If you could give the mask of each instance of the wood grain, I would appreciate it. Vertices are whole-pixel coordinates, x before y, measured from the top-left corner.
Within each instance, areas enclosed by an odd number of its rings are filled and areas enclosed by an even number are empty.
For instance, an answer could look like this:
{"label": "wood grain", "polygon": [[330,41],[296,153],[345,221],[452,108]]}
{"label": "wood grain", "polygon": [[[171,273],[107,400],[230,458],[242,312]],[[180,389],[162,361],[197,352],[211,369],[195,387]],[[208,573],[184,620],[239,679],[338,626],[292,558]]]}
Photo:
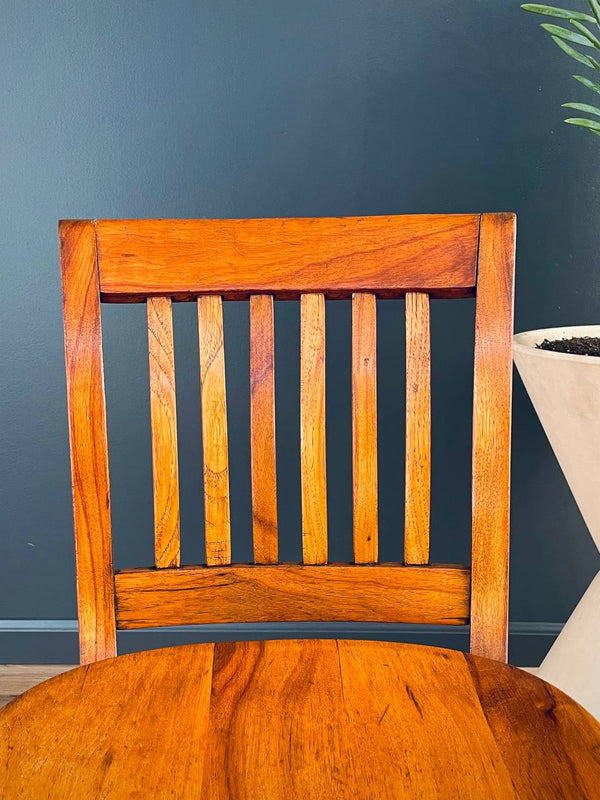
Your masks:
{"label": "wood grain", "polygon": [[376,291],[380,297],[396,297],[411,289],[428,291],[432,296],[472,296],[475,283],[479,215],[416,215],[401,216],[338,218],[219,220],[101,220],[96,221],[102,296],[106,301],[141,300],[148,296],[168,294],[179,299],[188,299],[198,294],[214,294],[240,299],[254,293],[270,293],[280,298],[298,297],[302,292],[322,293],[330,297],[350,297],[353,291]]}
{"label": "wood grain", "polygon": [[34,688],[0,712],[0,783],[5,798],[100,798],[199,797],[203,778],[202,755],[206,745],[212,673],[213,645],[204,645],[193,649],[171,648],[180,652],[169,658],[169,649],[126,655],[67,672]]}
{"label": "wood grain", "polygon": [[300,426],[302,512],[302,529],[303,559],[305,564],[323,564],[327,562],[328,547],[327,540],[326,440],[325,399],[325,300],[323,294],[302,294],[301,302]]}
{"label": "wood grain", "polygon": [[[500,750],[507,769],[511,775],[518,775],[516,786],[518,797],[546,798],[594,798],[598,796],[600,784],[600,726],[596,719],[591,727],[582,708],[561,691],[530,674],[512,667],[504,667],[503,680],[499,680],[497,661],[466,655],[465,659],[469,667],[474,686],[486,715],[487,724]],[[526,744],[522,749],[514,746],[515,738],[520,735]],[[544,769],[543,764],[553,764],[552,770]],[[527,745],[535,741],[535,750]]]}
{"label": "wood grain", "polygon": [[271,564],[278,562],[277,492],[276,473],[275,407],[274,336],[273,298],[268,295],[255,295],[250,298],[250,405],[252,509],[254,556],[255,563]]}
{"label": "wood grain", "polygon": [[177,426],[173,326],[171,300],[165,297],[148,298],[147,316],[149,355],[150,405],[151,412],[155,553],[155,565],[160,568],[178,566],[180,562],[180,528]]}
{"label": "wood grain", "polygon": [[176,797],[182,800],[254,800],[258,798],[309,798],[313,800],[448,798],[504,800],[532,798],[575,800],[597,797],[600,783],[600,724],[568,697],[534,676],[492,661],[449,650],[385,642],[301,640],[199,644],[124,656],[70,671],[32,690],[0,712],[0,783],[7,798],[115,798]]}
{"label": "wood grain", "polygon": [[373,293],[355,293],[352,299],[352,422],[353,444],[353,527],[354,559],[356,563],[373,563],[378,561],[378,475],[377,452],[377,369],[376,346],[376,299]]}
{"label": "wood grain", "polygon": [[405,484],[405,529],[404,558],[406,564],[426,564],[429,559],[431,471],[431,361],[429,296],[423,293],[406,293],[406,417]]}
{"label": "wood grain", "polygon": [[508,624],[508,597],[511,411],[512,393],[512,348],[516,219],[513,214],[483,214],[482,219],[476,309],[473,434],[472,552],[471,653],[503,661],[507,660]]}
{"label": "wood grain", "polygon": [[415,567],[385,564],[374,566],[339,564],[323,566],[308,566],[297,564],[237,565],[226,567],[187,567],[163,570],[124,570],[115,574],[118,628],[122,629],[183,624],[288,621],[356,621],[446,624],[466,624],[469,605],[469,569],[450,565]]}
{"label": "wood grain", "polygon": [[205,296],[198,299],[198,315],[203,448],[204,468],[205,523],[206,559],[208,565],[228,564],[231,560],[228,447],[223,322],[221,297]]}
{"label": "wood grain", "polygon": [[[344,743],[350,753],[362,751],[369,736],[369,758],[359,759],[355,767],[355,787],[366,786],[375,778],[370,753],[376,753],[379,764],[403,764],[403,769],[386,770],[377,781],[377,797],[424,798],[515,798],[511,776],[505,766],[501,752],[487,726],[463,654],[436,648],[389,647],[386,643],[339,641],[340,684],[347,699],[344,705],[350,718],[350,727],[356,737],[355,741]],[[331,713],[331,708],[322,711]]]}
{"label": "wood grain", "polygon": [[[345,726],[330,725],[333,717],[343,708],[344,700],[336,640],[307,643],[286,643],[284,649],[270,642],[248,642],[242,647],[216,647],[213,683],[213,713],[210,720],[209,739],[212,746],[206,750],[204,796],[212,798],[230,797],[239,800],[254,798],[327,798],[374,797],[374,786],[367,791],[356,792],[357,787],[347,780],[346,757],[353,762],[360,758],[359,753],[352,754],[344,741]],[[278,686],[266,692],[269,659],[277,666]],[[258,731],[266,724],[273,736],[257,736],[252,742],[243,731],[249,724]],[[252,765],[253,777],[249,782],[238,769],[229,766],[232,761]]]}
{"label": "wood grain", "polygon": [[[148,299],[154,478],[157,540],[156,564],[163,569],[147,572],[146,596],[138,592],[131,608],[173,624],[182,614],[207,620],[237,613],[259,619],[258,598],[277,603],[265,615],[305,614],[316,620],[320,609],[277,584],[284,572],[271,573],[278,560],[274,401],[273,298],[301,298],[301,471],[303,562],[309,566],[326,565],[328,554],[325,400],[325,298],[353,297],[353,500],[355,561],[369,565],[377,561],[376,298],[407,297],[407,418],[405,562],[415,569],[428,561],[430,472],[430,381],[429,298],[477,295],[473,440],[473,547],[470,615],[455,606],[446,610],[449,619],[470,619],[472,652],[505,660],[508,598],[508,543],[511,347],[514,256],[514,215],[486,214],[323,219],[82,221],[61,223],[66,353],[82,661],[87,662],[115,654],[115,622],[108,465],[99,301],[136,302]],[[215,568],[231,563],[228,451],[222,299],[251,298],[251,420],[254,558],[267,572],[237,575],[232,584],[212,584],[205,615],[193,605],[181,608],[188,588],[167,593],[174,612],[151,605],[161,592],[160,574],[178,564],[177,451],[171,301],[198,299],[204,472],[206,562]],[[432,621],[443,615],[439,604],[446,596],[435,583],[408,602],[403,573],[392,573],[399,586],[384,583],[346,584],[334,573],[335,591],[345,591],[348,617],[361,619],[359,589],[368,593],[367,613],[384,619],[385,592],[400,592],[414,622]],[[343,618],[341,595],[333,603],[319,572],[315,599]],[[198,598],[207,579],[201,569],[190,592]],[[371,590],[383,592],[379,601],[371,599]],[[469,601],[461,588],[460,604]],[[424,604],[418,616],[415,601]]]}
{"label": "wood grain", "polygon": [[74,518],[80,657],[82,664],[116,655],[116,648],[108,454],[99,288],[93,223],[83,222],[61,222],[59,229],[60,236],[66,375]]}

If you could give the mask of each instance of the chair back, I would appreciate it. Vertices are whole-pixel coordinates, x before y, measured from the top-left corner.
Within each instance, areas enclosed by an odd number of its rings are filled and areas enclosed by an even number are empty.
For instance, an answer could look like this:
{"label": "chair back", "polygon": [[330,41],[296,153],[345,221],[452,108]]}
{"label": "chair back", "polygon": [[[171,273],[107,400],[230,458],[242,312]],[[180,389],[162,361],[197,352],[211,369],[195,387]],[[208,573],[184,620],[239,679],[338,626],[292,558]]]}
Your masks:
{"label": "chair back", "polygon": [[[116,630],[185,624],[284,621],[359,621],[471,625],[471,652],[506,661],[507,648],[510,435],[515,217],[511,214],[474,214],[292,219],[61,221],[60,232],[81,662],[85,663],[116,655]],[[155,566],[114,572],[100,302],[147,303],[153,477]],[[472,462],[472,557],[470,566],[429,564],[431,431],[430,390],[430,299],[476,295]],[[406,302],[406,458],[404,563],[378,563],[377,387],[376,322],[378,300],[404,297]],[[353,564],[328,564],[325,398],[325,300],[352,298],[352,386]],[[273,299],[300,299],[300,438],[303,563],[278,563]],[[197,302],[203,451],[206,560],[202,565],[181,565],[177,428],[172,301]],[[251,472],[254,564],[232,564],[225,372],[222,301],[249,300]]]}

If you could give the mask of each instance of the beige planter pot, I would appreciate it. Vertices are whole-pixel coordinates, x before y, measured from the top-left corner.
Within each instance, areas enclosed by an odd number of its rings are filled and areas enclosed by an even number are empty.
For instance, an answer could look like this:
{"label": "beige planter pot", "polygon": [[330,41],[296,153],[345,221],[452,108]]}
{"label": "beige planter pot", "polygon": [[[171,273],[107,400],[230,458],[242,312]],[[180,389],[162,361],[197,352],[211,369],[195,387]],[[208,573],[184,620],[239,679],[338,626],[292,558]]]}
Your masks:
{"label": "beige planter pot", "polygon": [[540,677],[559,688],[575,699],[594,716],[600,721],[600,571],[590,585],[542,663],[538,672]]}
{"label": "beige planter pot", "polygon": [[[545,329],[518,334],[514,337],[513,355],[517,368],[594,541],[600,551],[600,358],[558,353],[536,349],[535,345],[546,339],[560,339],[575,336],[600,336],[600,325]],[[554,644],[540,668],[540,675],[573,697],[600,719],[600,576],[597,576]]]}
{"label": "beige planter pot", "polygon": [[600,550],[600,358],[557,353],[536,349],[535,345],[547,338],[551,340],[581,336],[600,336],[600,325],[536,330],[514,336],[513,354],[517,368],[585,521],[596,544]]}

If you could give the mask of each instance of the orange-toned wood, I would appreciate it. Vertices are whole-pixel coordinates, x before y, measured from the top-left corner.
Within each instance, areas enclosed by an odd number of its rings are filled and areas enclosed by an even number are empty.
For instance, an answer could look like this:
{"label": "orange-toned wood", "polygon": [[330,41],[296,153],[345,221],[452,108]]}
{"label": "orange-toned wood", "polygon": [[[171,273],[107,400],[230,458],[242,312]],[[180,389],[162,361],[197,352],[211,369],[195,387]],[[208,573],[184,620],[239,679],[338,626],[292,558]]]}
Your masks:
{"label": "orange-toned wood", "polygon": [[426,564],[429,559],[431,460],[431,380],[430,318],[429,299],[427,294],[410,292],[406,296],[406,406],[405,531],[404,554],[406,564]]}
{"label": "orange-toned wood", "polygon": [[503,661],[507,660],[508,618],[508,583],[512,369],[512,349],[515,239],[516,221],[514,214],[483,214],[481,225],[479,264],[476,309],[473,438],[471,652]]}
{"label": "orange-toned wood", "polygon": [[313,566],[298,564],[264,565],[236,565],[225,567],[187,567],[165,570],[124,570],[115,574],[118,628],[123,629],[181,624],[294,621],[360,621],[418,623],[458,625],[467,622],[469,602],[469,571],[466,567],[447,565],[418,567],[384,564],[376,566],[340,564]]}
{"label": "orange-toned wood", "polygon": [[[355,296],[353,319],[353,442],[355,545],[357,562],[376,560],[375,297],[407,297],[407,563],[427,562],[429,473],[429,367],[428,298],[477,295],[473,454],[473,556],[470,621],[473,653],[506,658],[512,289],[514,262],[514,216],[502,214],[322,219],[256,220],[164,220],[63,222],[61,226],[66,345],[82,661],[109,657],[115,650],[114,590],[110,530],[110,510],[99,301],[134,302],[149,299],[150,322],[172,350],[170,300],[198,299],[203,434],[207,564],[220,568],[231,561],[222,299],[253,298],[251,315],[253,512],[256,562],[277,560],[272,297],[301,298],[301,446],[303,561],[315,567],[328,562],[325,423],[325,299]],[[176,446],[172,356],[161,351],[150,380],[153,397],[154,453],[157,505],[169,510],[156,563],[166,568],[147,572],[158,592],[162,572],[170,575],[174,544],[167,531],[175,528],[171,496]],[[259,597],[276,598],[278,607],[265,614],[298,614],[299,600],[288,605],[269,587],[246,592],[251,619]],[[437,619],[440,594],[435,590],[416,596],[425,606],[416,622]],[[270,564],[247,576],[251,587],[262,587],[271,581]],[[238,590],[215,584],[211,603],[236,596]],[[359,588],[343,585],[347,596],[336,604],[361,604]],[[173,591],[174,610],[164,609],[164,625],[180,619]],[[382,588],[375,581],[360,587],[368,596]],[[394,571],[404,597],[405,573]],[[355,619],[372,618],[360,615],[358,606],[350,612]],[[391,621],[400,608],[392,603]],[[309,618],[319,619],[317,605]],[[167,432],[167,444],[156,432]],[[167,426],[156,421],[166,414]],[[158,322],[168,319],[166,331]]]}
{"label": "orange-toned wood", "polygon": [[270,564],[278,562],[278,543],[276,467],[275,416],[274,334],[273,299],[270,295],[255,295],[250,298],[250,358],[251,458],[252,504],[254,556],[255,563]]}
{"label": "orange-toned wood", "polygon": [[171,300],[165,297],[148,298],[147,313],[149,357],[150,401],[152,428],[152,447],[155,547],[155,565],[160,568],[178,566],[180,562],[180,525],[175,373],[173,327]]}
{"label": "orange-toned wood", "polygon": [[[423,648],[417,648],[413,659],[411,650],[376,643],[368,648],[370,657],[365,659],[365,642],[340,642],[338,646],[342,688],[351,698],[358,698],[350,708],[351,718],[357,726],[360,718],[375,739],[370,746],[381,750],[382,763],[397,763],[404,760],[406,770],[380,780],[377,796],[417,797],[430,798],[471,797],[513,797],[511,780],[490,732],[486,728],[464,657],[453,654],[449,657],[452,667],[446,662],[447,651],[434,649],[421,660]],[[372,764],[360,763],[356,769],[359,785],[366,784],[372,773]],[[456,772],[447,778],[437,773],[445,768],[454,772],[463,757],[465,761],[464,783]],[[408,745],[413,736],[413,745],[419,752],[419,757],[402,755],[399,748]],[[358,737],[354,747],[359,748],[361,743]],[[373,702],[367,709],[367,698]],[[430,759],[436,760],[432,769]]]}
{"label": "orange-toned wood", "polygon": [[76,554],[80,658],[83,664],[116,655],[116,645],[108,456],[99,289],[93,224],[85,221],[61,222],[59,229],[61,252],[65,353]]}
{"label": "orange-toned wood", "polygon": [[[0,713],[0,750],[4,759],[0,769],[0,784],[5,798],[100,798],[199,797],[204,767],[198,757],[206,745],[214,650],[211,645],[197,649],[178,648],[176,660],[164,658],[165,650],[157,650],[123,656],[67,672],[32,689]],[[16,722],[20,713],[24,713],[21,723]],[[71,717],[71,725],[66,725],[66,717]],[[100,663],[108,668],[99,670]]]}
{"label": "orange-toned wood", "polygon": [[302,527],[303,559],[305,564],[323,564],[327,562],[327,528],[326,461],[325,383],[325,300],[323,294],[304,294],[301,298],[301,358],[300,395],[302,499]]}
{"label": "orange-toned wood", "polygon": [[[467,658],[474,686],[483,708],[491,731],[502,754],[503,760],[510,774],[520,776],[516,788],[520,789],[518,797],[545,798],[595,798],[600,786],[600,758],[598,754],[598,721],[594,719],[594,727],[590,728],[582,714],[583,709],[559,690],[532,675],[510,667],[504,667],[504,674],[508,671],[519,680],[499,680],[497,661],[472,656]],[[515,731],[515,720],[527,723],[527,737],[524,741],[536,743],[535,759],[528,764],[522,760],[524,753],[513,746]],[[595,763],[589,770],[582,766],[588,752],[595,755]],[[551,763],[555,764],[552,771],[540,770],[539,763]]]}
{"label": "orange-toned wood", "polygon": [[414,797],[507,800],[525,798],[596,798],[600,781],[600,724],[565,694],[532,675],[489,660],[449,650],[385,642],[334,640],[284,640],[190,645],[129,655],[70,671],[27,692],[0,713],[0,780],[5,796],[34,800],[44,797],[175,797],[189,799],[320,798],[324,800],[375,798],[385,800]]}
{"label": "orange-toned wood", "polygon": [[198,314],[203,448],[204,466],[205,528],[206,558],[208,565],[228,564],[231,560],[228,447],[223,322],[221,297],[215,296],[203,296],[198,299]]}
{"label": "orange-toned wood", "polygon": [[353,519],[354,559],[356,563],[372,563],[378,561],[378,485],[377,440],[376,301],[375,295],[370,293],[355,293],[352,299],[352,420],[353,442]]}
{"label": "orange-toned wood", "polygon": [[475,283],[479,216],[475,215],[416,215],[343,218],[219,220],[100,220],[96,222],[102,297],[112,301],[143,299],[149,295],[170,295],[184,300],[199,294],[218,294],[228,297],[242,298],[254,293],[271,293],[279,297],[298,297],[301,292],[323,293],[331,297],[350,296],[353,291],[376,291],[379,296],[400,296],[407,290],[424,290],[435,296],[472,296]]}

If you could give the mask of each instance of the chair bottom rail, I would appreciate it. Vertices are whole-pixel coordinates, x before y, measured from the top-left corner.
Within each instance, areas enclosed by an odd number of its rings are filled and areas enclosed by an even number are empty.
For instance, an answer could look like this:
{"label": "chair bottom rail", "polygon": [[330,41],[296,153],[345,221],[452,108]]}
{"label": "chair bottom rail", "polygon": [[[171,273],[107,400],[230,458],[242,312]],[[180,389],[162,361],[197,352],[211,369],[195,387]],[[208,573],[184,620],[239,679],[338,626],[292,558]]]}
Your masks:
{"label": "chair bottom rail", "polygon": [[115,575],[117,628],[121,630],[191,624],[226,624],[231,623],[288,622],[389,622],[414,624],[463,625],[469,622],[470,588],[470,568],[460,565],[443,565],[409,566],[383,563],[370,565],[336,564],[317,566],[299,564],[202,566],[156,569],[135,569],[118,571]]}

